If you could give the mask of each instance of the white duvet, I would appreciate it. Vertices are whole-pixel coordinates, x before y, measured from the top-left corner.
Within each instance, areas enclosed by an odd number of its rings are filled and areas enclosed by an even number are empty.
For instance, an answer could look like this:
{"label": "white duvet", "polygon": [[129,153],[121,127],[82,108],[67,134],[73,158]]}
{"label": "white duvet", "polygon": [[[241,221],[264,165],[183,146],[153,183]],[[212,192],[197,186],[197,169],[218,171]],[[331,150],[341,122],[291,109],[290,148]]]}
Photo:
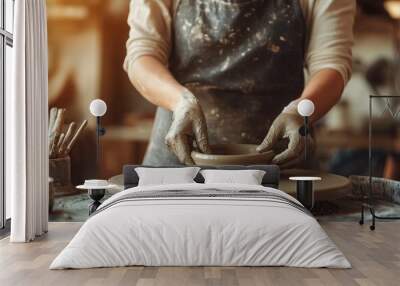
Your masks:
{"label": "white duvet", "polygon": [[149,199],[118,201],[121,197],[148,191],[186,190],[204,192],[210,189],[221,191],[232,191],[247,190],[262,191],[282,196],[297,203],[297,201],[281,191],[275,189],[251,185],[211,184],[180,184],[178,185],[150,186],[138,187],[123,191],[110,198],[100,206],[101,211],[88,219],[68,245],[51,264],[50,269],[106,267],[112,267],[134,265],[157,266],[279,266],[349,268],[351,265],[313,217],[288,204],[256,198],[212,197],[153,198]]}

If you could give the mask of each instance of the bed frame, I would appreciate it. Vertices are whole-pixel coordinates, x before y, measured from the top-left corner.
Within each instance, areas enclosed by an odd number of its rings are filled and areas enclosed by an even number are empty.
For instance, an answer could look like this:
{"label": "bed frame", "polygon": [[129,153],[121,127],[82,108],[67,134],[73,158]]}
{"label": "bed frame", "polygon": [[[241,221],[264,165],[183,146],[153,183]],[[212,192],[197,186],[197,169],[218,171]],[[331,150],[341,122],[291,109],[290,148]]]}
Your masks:
{"label": "bed frame", "polygon": [[[279,188],[280,172],[280,168],[275,165],[261,165],[241,166],[237,165],[233,166],[231,165],[229,166],[216,166],[218,167],[210,166],[197,166],[203,169],[210,169],[233,170],[250,170],[248,169],[257,170],[262,170],[267,171],[262,181],[263,186],[275,188]],[[138,175],[135,170],[136,167],[140,167],[157,168],[154,166],[132,165],[125,165],[123,168],[124,185],[124,189],[135,187],[138,185],[139,179]],[[199,183],[203,183],[204,179],[200,173],[196,176],[195,181]],[[170,168],[181,168],[185,166],[164,166]],[[162,168],[163,166],[157,166],[158,168]]]}

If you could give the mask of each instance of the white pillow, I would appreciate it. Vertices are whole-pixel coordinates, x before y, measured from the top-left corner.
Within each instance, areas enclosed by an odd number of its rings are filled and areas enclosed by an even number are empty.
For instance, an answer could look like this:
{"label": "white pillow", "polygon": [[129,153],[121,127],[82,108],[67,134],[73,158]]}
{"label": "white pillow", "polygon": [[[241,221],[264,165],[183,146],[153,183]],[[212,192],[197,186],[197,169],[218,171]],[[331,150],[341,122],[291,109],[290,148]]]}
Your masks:
{"label": "white pillow", "polygon": [[257,185],[261,185],[264,176],[266,172],[261,170],[203,170],[199,173],[201,173],[205,180],[205,184],[216,183],[229,183],[238,184]]}
{"label": "white pillow", "polygon": [[139,181],[138,185],[141,186],[155,185],[176,184],[195,183],[194,179],[197,175],[200,169],[199,167],[193,167],[171,168],[156,168],[136,167],[135,170],[139,177]]}

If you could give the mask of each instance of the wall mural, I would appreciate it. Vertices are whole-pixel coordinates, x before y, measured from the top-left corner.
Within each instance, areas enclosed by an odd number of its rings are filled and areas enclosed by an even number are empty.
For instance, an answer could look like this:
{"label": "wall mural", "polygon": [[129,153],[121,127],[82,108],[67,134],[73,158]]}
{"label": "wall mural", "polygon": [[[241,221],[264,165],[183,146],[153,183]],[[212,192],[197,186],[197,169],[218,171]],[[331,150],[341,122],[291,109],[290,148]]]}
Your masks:
{"label": "wall mural", "polygon": [[[117,182],[121,182],[120,174],[124,164],[141,164],[150,139],[156,108],[142,97],[132,84],[122,67],[126,54],[126,42],[128,38],[129,28],[127,22],[130,0],[94,0],[90,1],[78,0],[47,0],[49,49],[49,110],[53,107],[66,109],[64,133],[68,131],[68,123],[73,122],[79,123],[87,120],[87,128],[82,131],[79,141],[70,154],[71,184],[75,186],[81,184],[87,179],[96,178],[95,128],[96,120],[90,113],[89,106],[92,100],[99,98],[107,103],[107,114],[101,119],[107,130],[101,141],[102,162],[99,176],[103,179],[113,178]],[[320,121],[314,127],[314,137],[318,144],[315,156],[317,163],[314,167],[320,172],[326,172],[347,177],[351,175],[366,175],[368,124],[368,95],[373,94],[378,95],[397,93],[399,89],[397,73],[398,65],[396,59],[396,31],[392,22],[383,6],[375,7],[376,1],[359,1],[355,27],[355,45],[353,51],[353,76],[345,90],[341,101]],[[87,207],[88,201],[85,194],[81,193],[66,197],[55,195],[52,219],[57,220],[81,220],[87,217]],[[385,136],[396,134],[397,122],[393,123],[377,118],[384,113],[396,117],[400,111],[391,107],[395,102],[387,101],[377,105],[375,121]],[[378,148],[375,152],[380,155],[375,167],[378,174],[383,177],[395,179],[399,177],[394,167],[397,163],[397,157]],[[214,136],[220,128],[236,128],[239,116],[231,116],[220,127],[221,119],[209,125],[209,133]],[[319,214],[332,214],[339,208],[336,203],[331,201],[315,205]],[[223,109],[207,109],[204,115],[208,118],[221,116],[221,112],[230,111]],[[257,104],[249,104],[247,117],[258,108]],[[252,134],[243,131],[239,137],[246,138]],[[239,110],[245,107],[239,103],[235,108]],[[73,189],[71,194],[79,192]],[[278,114],[280,110],[273,111]],[[350,159],[353,163],[348,165]]]}

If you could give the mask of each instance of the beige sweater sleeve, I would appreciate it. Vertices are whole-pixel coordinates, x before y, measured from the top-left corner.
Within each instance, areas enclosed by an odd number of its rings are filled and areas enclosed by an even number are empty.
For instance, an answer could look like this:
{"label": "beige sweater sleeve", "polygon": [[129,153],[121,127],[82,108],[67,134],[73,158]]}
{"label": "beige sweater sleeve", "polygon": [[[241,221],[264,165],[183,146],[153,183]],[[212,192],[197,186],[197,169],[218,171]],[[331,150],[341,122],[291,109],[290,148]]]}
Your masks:
{"label": "beige sweater sleeve", "polygon": [[156,58],[166,65],[168,64],[171,47],[171,27],[172,17],[171,17],[173,6],[172,7],[173,0],[131,0],[130,5],[130,9],[128,19],[128,24],[130,27],[129,37],[126,44],[127,52],[123,67],[129,74],[131,69],[130,67],[135,60],[144,55],[150,55]]}
{"label": "beige sweater sleeve", "polygon": [[[306,66],[311,76],[323,69],[329,68],[337,70],[342,76],[345,83],[349,80],[351,73],[352,60],[353,28],[354,16],[356,7],[355,0],[300,0],[306,21],[308,33],[308,37],[305,58]],[[139,57],[145,55],[150,55],[160,60],[163,64],[168,65],[168,61],[172,46],[171,39],[171,31],[172,19],[179,0],[131,0],[128,22],[130,29],[129,38],[127,42],[127,55],[124,64],[124,69],[129,73],[131,64]]]}
{"label": "beige sweater sleeve", "polygon": [[346,85],[351,76],[352,64],[353,28],[356,9],[355,0],[301,0],[307,25],[308,35],[308,40],[305,58],[306,66],[311,77],[319,71],[328,68],[337,70],[341,75]]}

